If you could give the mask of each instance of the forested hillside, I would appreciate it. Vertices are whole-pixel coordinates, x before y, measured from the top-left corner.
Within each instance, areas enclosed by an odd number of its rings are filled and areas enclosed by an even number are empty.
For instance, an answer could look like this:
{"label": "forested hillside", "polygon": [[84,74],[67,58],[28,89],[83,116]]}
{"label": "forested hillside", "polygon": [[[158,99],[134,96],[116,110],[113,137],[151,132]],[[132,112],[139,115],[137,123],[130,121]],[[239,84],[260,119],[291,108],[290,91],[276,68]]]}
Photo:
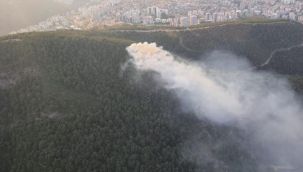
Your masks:
{"label": "forested hillside", "polygon": [[[131,65],[124,70],[125,64],[130,58],[125,49],[131,43],[141,41],[156,42],[168,50],[183,57],[198,60],[213,50],[226,50],[247,58],[256,66],[261,65],[275,49],[290,47],[303,42],[303,26],[296,23],[284,22],[260,24],[234,24],[198,30],[175,32],[146,32],[110,30],[94,31],[62,31],[42,33],[30,33],[4,37],[0,38],[0,171],[57,171],[73,171],[159,172],[196,171],[219,172],[257,172],[261,166],[249,148],[249,140],[244,140],[241,132],[234,128],[214,124],[208,121],[198,121],[194,115],[184,112],[174,94],[161,88],[152,78],[154,74],[149,72],[138,74]],[[277,53],[272,63],[260,69],[273,70],[281,74],[289,74],[295,89],[299,92],[303,90],[301,65],[302,47],[285,52],[290,55],[283,59],[284,54]],[[208,149],[214,160],[203,159],[196,154],[195,143],[201,143]],[[286,61],[295,64],[291,69],[284,67]]]}

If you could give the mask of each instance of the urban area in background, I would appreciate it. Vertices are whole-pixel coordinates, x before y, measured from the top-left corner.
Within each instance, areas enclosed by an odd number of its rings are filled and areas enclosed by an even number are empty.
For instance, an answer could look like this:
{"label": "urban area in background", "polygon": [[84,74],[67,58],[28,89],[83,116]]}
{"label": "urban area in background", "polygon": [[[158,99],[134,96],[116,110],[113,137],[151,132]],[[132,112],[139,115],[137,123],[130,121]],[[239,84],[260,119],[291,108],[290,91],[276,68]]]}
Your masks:
{"label": "urban area in background", "polygon": [[221,22],[256,16],[273,19],[286,19],[296,21],[303,23],[303,2],[298,0],[151,0],[101,0],[97,1],[95,5],[87,5],[76,10],[71,11],[64,14],[51,17],[48,19],[37,24],[12,33],[28,32],[35,31],[43,31],[63,29],[74,29],[78,30],[95,28],[98,27],[111,26],[119,24],[132,24],[153,25],[183,27],[187,27],[200,24],[201,23]]}

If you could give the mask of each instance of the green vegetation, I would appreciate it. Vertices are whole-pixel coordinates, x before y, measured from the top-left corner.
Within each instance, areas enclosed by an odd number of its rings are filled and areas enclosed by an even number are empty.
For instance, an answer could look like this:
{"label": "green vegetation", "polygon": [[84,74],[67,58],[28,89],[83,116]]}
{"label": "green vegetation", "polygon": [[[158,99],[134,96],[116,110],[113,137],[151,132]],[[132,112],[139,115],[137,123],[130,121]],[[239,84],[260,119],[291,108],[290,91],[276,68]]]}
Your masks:
{"label": "green vegetation", "polygon": [[[265,25],[257,25],[238,24],[209,29],[179,32],[164,32],[146,33],[142,32],[94,31],[85,32],[79,31],[62,31],[42,33],[31,33],[5,37],[0,38],[0,171],[38,171],[85,171],[178,172],[196,171],[219,172],[223,171],[242,172],[255,172],[257,167],[255,157],[241,145],[249,145],[249,140],[244,140],[241,132],[233,128],[218,126],[207,121],[196,120],[194,116],[183,111],[172,93],[162,89],[152,79],[153,73],[146,72],[139,75],[131,65],[123,71],[122,66],[130,59],[124,48],[133,42],[141,41],[156,42],[174,53],[196,60],[202,59],[204,54],[216,49],[232,51],[240,55],[247,56],[255,65],[263,62],[273,49],[295,44],[301,41],[303,32],[301,24],[284,22]],[[189,143],[193,138],[200,138],[201,142],[207,147],[217,161],[200,161],[199,157],[187,157],[183,152],[195,152],[195,146]],[[293,78],[296,88],[302,86],[302,78]],[[183,44],[179,44],[182,37]]]}
{"label": "green vegetation", "polygon": [[303,94],[303,76],[301,75],[293,75],[295,76],[290,76],[289,79],[293,86],[294,90],[302,94]]}
{"label": "green vegetation", "polygon": [[230,25],[249,24],[256,24],[260,25],[269,24],[273,24],[286,23],[289,21],[281,19],[273,20],[269,20],[265,18],[257,17],[252,17],[250,18],[245,18],[237,20],[222,22],[211,23],[209,22],[205,22],[198,25],[190,26],[189,28],[177,27],[166,25],[152,25],[148,26],[140,24],[124,24],[112,26],[104,26],[103,29],[107,31],[120,30],[130,31],[135,30],[147,31],[148,30],[174,30],[181,31],[189,29],[198,29],[211,28],[220,26],[225,25]]}
{"label": "green vegetation", "polygon": [[[254,65],[260,65],[266,61],[266,60],[274,50],[300,44],[303,42],[303,28],[301,24],[282,20],[247,19],[228,23],[211,24],[198,26],[195,28],[184,29],[166,28],[150,28],[141,29],[142,26],[126,26],[116,27],[112,30],[106,29],[101,32],[96,32],[92,31],[86,35],[93,36],[107,35],[111,37],[116,37],[124,39],[129,39],[136,42],[140,41],[155,42],[164,47],[164,48],[177,54],[198,60],[204,55],[214,50],[219,50],[230,51],[237,54],[237,55],[247,57]],[[282,73],[279,67],[269,66]],[[155,31],[147,31],[151,29]],[[283,60],[279,62],[283,63]]]}

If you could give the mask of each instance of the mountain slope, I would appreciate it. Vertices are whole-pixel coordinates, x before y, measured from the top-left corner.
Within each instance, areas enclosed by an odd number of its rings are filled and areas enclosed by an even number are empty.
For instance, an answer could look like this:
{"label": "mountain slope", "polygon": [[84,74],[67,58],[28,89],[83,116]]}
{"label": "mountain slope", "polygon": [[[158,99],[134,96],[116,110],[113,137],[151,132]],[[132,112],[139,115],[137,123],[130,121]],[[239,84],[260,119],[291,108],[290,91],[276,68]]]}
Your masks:
{"label": "mountain slope", "polygon": [[[126,31],[122,28],[111,30],[80,32],[81,31],[59,31],[55,32],[22,34],[0,38],[0,160],[0,171],[164,171],[210,171],[254,172],[260,170],[261,166],[270,166],[270,164],[261,164],[241,131],[231,127],[217,125],[207,121],[200,121],[192,114],[184,112],[174,94],[161,88],[153,79],[154,73],[149,72],[138,74],[133,67],[129,67],[124,70],[124,65],[130,59],[125,49],[131,43],[141,41],[156,42],[164,48],[181,56],[198,60],[209,52],[216,49],[234,52],[239,55],[246,56],[254,64],[259,65],[266,61],[272,51],[279,48],[292,46],[303,41],[303,37],[297,36],[303,34],[303,27],[297,23],[285,22],[277,23],[255,24],[242,23],[220,26],[204,29],[180,32],[154,32]],[[274,66],[270,63],[266,68],[284,74],[295,74],[292,80],[301,91],[300,72],[298,67],[295,72],[285,69],[279,65]],[[195,144],[202,144],[208,149],[215,160],[202,159],[196,153]],[[300,51],[290,52],[294,54],[294,59],[299,58]]]}

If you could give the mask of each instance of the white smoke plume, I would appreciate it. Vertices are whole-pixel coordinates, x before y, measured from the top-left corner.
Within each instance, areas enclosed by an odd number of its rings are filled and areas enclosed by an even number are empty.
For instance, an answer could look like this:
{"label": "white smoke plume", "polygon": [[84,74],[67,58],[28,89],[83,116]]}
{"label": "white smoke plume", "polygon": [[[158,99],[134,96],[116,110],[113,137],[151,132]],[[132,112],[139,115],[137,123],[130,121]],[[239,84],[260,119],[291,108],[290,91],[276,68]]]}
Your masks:
{"label": "white smoke plume", "polygon": [[184,60],[175,56],[159,47],[154,43],[136,43],[127,47],[127,51],[133,58],[133,62],[137,70],[146,71],[153,71],[158,73],[160,77],[161,83],[167,90],[173,90],[177,95],[185,108],[191,111],[201,119],[206,119],[218,124],[235,126],[242,130],[249,132],[256,145],[259,145],[265,148],[264,156],[270,157],[275,165],[285,166],[295,168],[299,168],[299,164],[303,163],[303,124],[302,119],[303,111],[300,103],[291,89],[287,81],[280,76],[264,72],[254,70],[251,66],[248,61],[228,53],[214,52],[202,63],[195,63]]}

